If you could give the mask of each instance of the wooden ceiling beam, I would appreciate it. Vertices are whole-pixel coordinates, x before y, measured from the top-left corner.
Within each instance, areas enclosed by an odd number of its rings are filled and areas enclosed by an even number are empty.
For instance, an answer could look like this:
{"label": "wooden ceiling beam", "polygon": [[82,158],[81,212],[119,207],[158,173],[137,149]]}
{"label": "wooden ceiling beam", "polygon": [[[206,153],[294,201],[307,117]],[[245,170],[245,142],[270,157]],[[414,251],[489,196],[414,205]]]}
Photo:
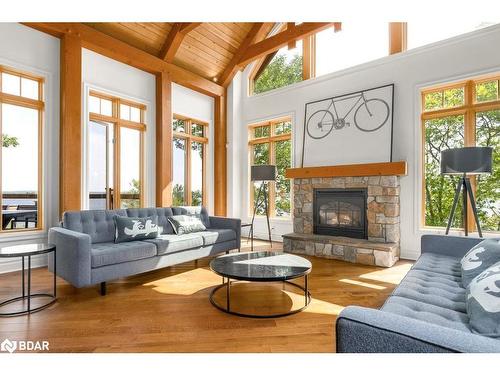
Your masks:
{"label": "wooden ceiling beam", "polygon": [[193,30],[202,23],[174,23],[160,52],[160,58],[165,61],[171,63],[174,59],[176,53],[180,47],[184,38],[189,32]]}
{"label": "wooden ceiling beam", "polygon": [[254,60],[271,53],[287,45],[291,42],[303,39],[308,36],[315,34],[332,26],[336,23],[330,22],[324,22],[322,23],[304,23],[290,27],[288,27],[283,31],[248,47],[243,55],[242,55],[238,64],[240,66],[245,66]]}
{"label": "wooden ceiling beam", "polygon": [[255,43],[263,40],[267,35],[272,28],[274,24],[272,23],[261,23],[254,23],[254,24],[248,33],[228,65],[220,76],[218,81],[223,87],[227,87],[231,82],[235,75],[239,69],[239,62],[241,58],[248,48],[250,46]]}
{"label": "wooden ceiling beam", "polygon": [[185,69],[163,60],[121,41],[80,23],[22,23],[25,25],[60,38],[67,33],[81,38],[83,47],[110,58],[153,74],[157,74],[162,72],[167,73],[172,81],[179,84],[212,97],[216,97],[224,94],[224,88],[216,83],[211,81]]}

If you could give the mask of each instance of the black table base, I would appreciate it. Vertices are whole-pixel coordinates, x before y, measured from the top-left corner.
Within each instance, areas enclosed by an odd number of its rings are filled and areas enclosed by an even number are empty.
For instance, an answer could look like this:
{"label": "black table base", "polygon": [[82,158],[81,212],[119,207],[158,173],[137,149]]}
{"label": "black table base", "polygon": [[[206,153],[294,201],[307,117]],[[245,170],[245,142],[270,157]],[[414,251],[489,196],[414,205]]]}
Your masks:
{"label": "black table base", "polygon": [[[25,276],[26,272],[25,265],[25,256],[22,257],[22,295],[0,302],[0,308],[19,301],[26,301],[27,308],[17,311],[0,313],[0,317],[11,317],[30,314],[44,309],[55,303],[57,299],[56,294],[56,251],[54,248],[54,263],[53,292],[52,294],[44,293],[31,293],[31,255],[26,256],[28,258],[27,277],[27,289],[25,283],[26,278]],[[47,297],[51,298],[48,302],[40,306],[32,308],[31,303],[33,298],[44,298],[42,297],[48,298]]]}
{"label": "black table base", "polygon": [[[238,316],[242,317],[255,318],[276,318],[283,317],[295,314],[300,312],[306,309],[309,305],[311,301],[311,295],[308,289],[308,276],[307,273],[304,277],[304,287],[298,284],[287,280],[279,281],[293,286],[303,291],[304,293],[304,305],[300,308],[283,313],[276,314],[264,315],[248,314],[231,310],[230,301],[230,291],[231,285],[239,281],[231,281],[228,277],[226,283],[223,277],[223,283],[214,288],[210,294],[210,301],[212,305],[221,311],[229,314]],[[216,292],[225,287],[226,289],[226,307],[221,306],[215,302],[214,296]]]}

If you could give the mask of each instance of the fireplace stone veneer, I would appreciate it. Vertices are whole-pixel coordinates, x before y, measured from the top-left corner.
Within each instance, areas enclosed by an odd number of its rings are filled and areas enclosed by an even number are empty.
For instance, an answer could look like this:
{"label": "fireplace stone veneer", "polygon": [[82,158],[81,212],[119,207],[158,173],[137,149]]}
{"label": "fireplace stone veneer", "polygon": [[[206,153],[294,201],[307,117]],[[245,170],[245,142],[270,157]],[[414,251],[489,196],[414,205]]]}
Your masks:
{"label": "fireplace stone veneer", "polygon": [[[293,181],[294,200],[293,223],[294,233],[283,235],[284,251],[294,253],[318,256],[358,263],[390,267],[398,260],[400,248],[400,189],[398,176],[372,176],[368,177],[338,177],[316,178],[298,178]],[[315,189],[352,189],[361,188],[367,189],[367,213],[366,211],[368,239],[360,239],[314,234],[313,209],[313,195]]]}

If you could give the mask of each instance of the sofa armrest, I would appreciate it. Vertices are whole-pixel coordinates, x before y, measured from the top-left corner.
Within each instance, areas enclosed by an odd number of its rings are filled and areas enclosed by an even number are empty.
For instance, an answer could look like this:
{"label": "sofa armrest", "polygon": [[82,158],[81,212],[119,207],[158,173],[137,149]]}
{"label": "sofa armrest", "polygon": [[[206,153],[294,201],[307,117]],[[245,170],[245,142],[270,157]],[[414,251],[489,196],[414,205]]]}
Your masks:
{"label": "sofa armrest", "polygon": [[215,216],[209,216],[210,223],[210,227],[217,229],[231,229],[235,231],[236,235],[237,248],[239,249],[241,245],[241,219]]}
{"label": "sofa armrest", "polygon": [[475,334],[447,328],[391,313],[373,309],[352,306],[344,309],[340,314],[336,323],[336,330],[337,352],[344,353],[405,353],[428,352],[478,352],[483,353],[500,352],[500,341]]}
{"label": "sofa armrest", "polygon": [[421,253],[425,253],[429,252],[436,253],[443,255],[462,258],[471,248],[483,240],[483,238],[479,238],[458,236],[434,235],[422,235],[421,240]]}
{"label": "sofa armrest", "polygon": [[[49,229],[48,237],[48,241],[56,246],[56,261],[57,275],[61,277],[76,287],[83,287],[91,284],[91,237],[87,234],[70,230],[63,228],[55,227]],[[53,272],[53,254],[50,254],[52,257],[49,256],[49,270]]]}

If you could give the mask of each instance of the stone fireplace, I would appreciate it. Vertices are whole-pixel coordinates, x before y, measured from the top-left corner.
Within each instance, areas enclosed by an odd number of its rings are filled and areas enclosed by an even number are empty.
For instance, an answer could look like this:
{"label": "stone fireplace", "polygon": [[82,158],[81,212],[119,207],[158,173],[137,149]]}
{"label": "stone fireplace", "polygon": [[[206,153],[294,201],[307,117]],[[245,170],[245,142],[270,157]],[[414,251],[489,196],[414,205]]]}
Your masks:
{"label": "stone fireplace", "polygon": [[294,232],[283,236],[284,242],[284,251],[294,253],[312,255],[358,263],[388,267],[392,266],[399,259],[400,225],[399,175],[382,175],[384,176],[294,178],[293,183],[294,200],[293,221]]}

